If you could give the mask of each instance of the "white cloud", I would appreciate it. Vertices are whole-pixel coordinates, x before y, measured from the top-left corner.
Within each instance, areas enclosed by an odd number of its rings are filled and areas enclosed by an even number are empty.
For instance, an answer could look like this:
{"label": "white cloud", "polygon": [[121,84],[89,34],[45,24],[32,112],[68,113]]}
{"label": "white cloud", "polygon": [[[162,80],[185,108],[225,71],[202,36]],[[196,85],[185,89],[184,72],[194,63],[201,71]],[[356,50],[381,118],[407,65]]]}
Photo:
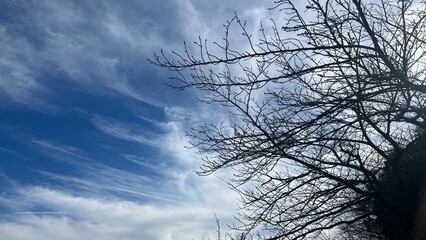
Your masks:
{"label": "white cloud", "polygon": [[215,238],[215,227],[214,210],[218,216],[226,216],[230,220],[227,210],[211,208],[207,205],[203,206],[186,203],[171,205],[144,204],[116,199],[107,200],[96,198],[78,197],[44,187],[36,186],[31,186],[17,189],[15,200],[19,199],[21,208],[23,202],[41,208],[48,208],[52,213],[30,211],[21,213],[11,213],[6,220],[0,221],[0,235],[9,240],[20,239],[57,239],[61,240],[76,239],[91,239],[95,240],[116,239],[130,240],[137,239],[170,240],[191,239],[200,239],[208,237]]}

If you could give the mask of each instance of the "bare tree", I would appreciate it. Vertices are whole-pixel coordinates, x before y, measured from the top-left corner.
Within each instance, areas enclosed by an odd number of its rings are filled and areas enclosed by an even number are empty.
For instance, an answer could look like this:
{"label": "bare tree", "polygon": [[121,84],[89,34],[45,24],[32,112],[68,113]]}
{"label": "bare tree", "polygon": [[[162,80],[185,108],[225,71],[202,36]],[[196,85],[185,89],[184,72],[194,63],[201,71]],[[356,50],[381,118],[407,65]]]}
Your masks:
{"label": "bare tree", "polygon": [[[159,54],[151,62],[176,72],[180,88],[194,87],[205,91],[205,102],[219,104],[231,110],[229,121],[216,125],[203,125],[190,132],[194,146],[213,157],[206,158],[200,174],[208,174],[223,168],[233,168],[236,176],[229,182],[242,196],[242,207],[249,213],[242,216],[240,229],[248,236],[259,231],[263,239],[314,239],[340,232],[353,233],[368,239],[385,237],[389,239],[408,239],[412,231],[413,220],[401,202],[397,190],[388,188],[390,179],[400,179],[407,153],[418,141],[418,129],[426,129],[426,68],[426,5],[425,1],[399,0],[309,0],[305,9],[298,8],[292,0],[278,0],[270,11],[280,11],[282,19],[271,20],[270,28],[261,27],[256,40],[248,31],[245,23],[236,16],[225,25],[224,43],[209,44],[201,39],[195,43],[195,55],[185,46],[183,53]],[[243,51],[230,40],[231,26],[238,26],[248,48]]]}

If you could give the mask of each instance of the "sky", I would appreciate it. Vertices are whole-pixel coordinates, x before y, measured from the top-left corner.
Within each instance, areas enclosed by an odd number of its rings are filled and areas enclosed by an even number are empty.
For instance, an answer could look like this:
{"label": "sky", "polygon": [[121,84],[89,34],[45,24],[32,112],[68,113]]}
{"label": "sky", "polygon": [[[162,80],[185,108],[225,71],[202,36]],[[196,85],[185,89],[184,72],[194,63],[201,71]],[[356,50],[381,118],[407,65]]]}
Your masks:
{"label": "sky", "polygon": [[203,164],[196,148],[187,148],[189,140],[185,135],[186,130],[206,122],[219,122],[227,117],[226,111],[215,106],[202,104],[196,100],[202,93],[193,90],[179,91],[166,86],[172,73],[151,64],[146,60],[161,49],[166,51],[182,49],[183,41],[192,42],[200,37],[221,41],[224,23],[237,12],[255,30],[261,20],[268,20],[271,16],[267,9],[273,6],[273,1],[239,0],[92,0],[0,0],[0,237],[10,240],[50,239],[66,240],[79,239],[107,240],[112,239],[132,240],[137,239],[164,240],[177,239],[214,239],[216,235],[216,215],[225,231],[227,224],[233,224],[238,207],[237,194],[230,190],[224,181],[232,174],[232,170],[225,170],[206,177],[197,176],[195,171]]}

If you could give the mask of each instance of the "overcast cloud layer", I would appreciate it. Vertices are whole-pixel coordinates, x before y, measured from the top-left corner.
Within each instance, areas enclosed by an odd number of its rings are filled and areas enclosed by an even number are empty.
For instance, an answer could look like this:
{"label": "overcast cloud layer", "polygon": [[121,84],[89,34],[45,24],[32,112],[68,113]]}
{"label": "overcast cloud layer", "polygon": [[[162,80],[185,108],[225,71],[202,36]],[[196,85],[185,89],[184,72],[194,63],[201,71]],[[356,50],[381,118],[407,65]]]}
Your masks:
{"label": "overcast cloud layer", "polygon": [[146,59],[159,50],[181,49],[184,40],[191,42],[200,36],[221,41],[222,25],[237,12],[257,29],[259,21],[270,18],[266,11],[273,1],[240,1],[176,0],[154,1],[123,0],[69,1],[43,0],[32,1],[18,0],[0,0],[0,237],[8,240],[51,239],[65,240],[72,239],[122,239],[126,240],[141,239],[160,240],[177,239],[214,239],[216,232],[215,213],[224,226],[232,223],[237,207],[237,194],[231,191],[221,179],[227,179],[230,173],[224,171],[208,177],[198,177],[194,172],[202,163],[195,149],[184,148],[189,143],[184,131],[206,121],[221,121],[227,114],[212,106],[201,105],[195,99],[196,91],[179,92],[164,85],[170,72],[149,65]]}

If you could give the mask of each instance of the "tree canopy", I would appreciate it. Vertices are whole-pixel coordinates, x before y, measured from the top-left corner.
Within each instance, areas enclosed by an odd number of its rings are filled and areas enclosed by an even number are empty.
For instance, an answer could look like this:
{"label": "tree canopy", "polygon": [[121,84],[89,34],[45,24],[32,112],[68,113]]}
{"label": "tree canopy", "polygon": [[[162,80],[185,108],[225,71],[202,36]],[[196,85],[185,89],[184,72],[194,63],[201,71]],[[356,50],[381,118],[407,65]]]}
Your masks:
{"label": "tree canopy", "polygon": [[[206,103],[218,104],[230,110],[229,121],[218,124],[205,124],[187,133],[192,137],[194,146],[207,155],[200,174],[208,174],[223,168],[234,168],[235,174],[229,183],[241,194],[242,208],[246,210],[238,227],[247,239],[258,231],[262,239],[314,239],[342,234],[355,234],[361,239],[421,239],[415,226],[419,203],[424,189],[424,155],[413,152],[423,150],[424,142],[423,131],[426,127],[426,51],[426,5],[424,1],[402,0],[309,0],[304,8],[299,7],[296,1],[278,0],[270,11],[278,11],[281,19],[272,19],[270,23],[262,23],[259,31],[253,35],[237,15],[225,25],[224,41],[210,44],[200,39],[191,47],[185,46],[182,52],[164,53],[155,56],[152,62],[175,72],[175,86],[183,89],[191,87],[204,91]],[[231,31],[241,31],[245,49],[230,39]]]}

